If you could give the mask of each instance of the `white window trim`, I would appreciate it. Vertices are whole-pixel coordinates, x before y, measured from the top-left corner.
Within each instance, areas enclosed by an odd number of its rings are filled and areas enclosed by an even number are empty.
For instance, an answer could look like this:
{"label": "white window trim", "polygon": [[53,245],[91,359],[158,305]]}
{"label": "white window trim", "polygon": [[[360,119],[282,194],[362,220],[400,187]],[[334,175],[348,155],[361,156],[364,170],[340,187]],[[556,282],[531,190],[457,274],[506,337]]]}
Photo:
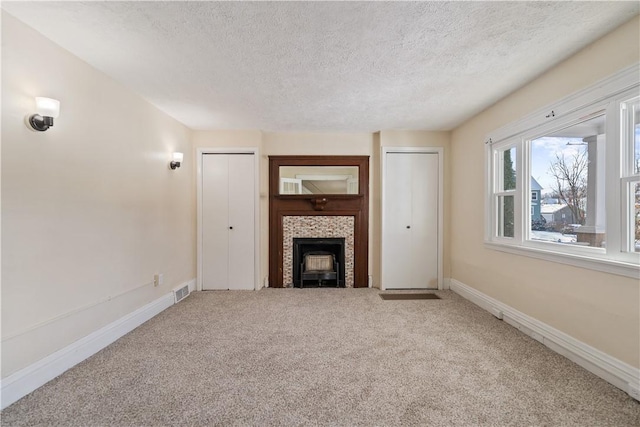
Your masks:
{"label": "white window trim", "polygon": [[[528,207],[532,200],[526,200],[520,194],[531,194],[530,181],[522,178],[530,176],[528,157],[530,148],[529,142],[533,137],[564,126],[569,122],[581,120],[584,115],[604,110],[607,115],[607,135],[620,142],[620,122],[614,119],[620,114],[613,111],[621,100],[632,90],[637,91],[640,84],[637,71],[640,64],[635,64],[583,90],[559,100],[493,132],[486,137],[485,160],[485,247],[491,249],[634,278],[640,278],[640,254],[624,251],[629,249],[628,236],[628,225],[625,225],[627,212],[622,211],[625,179],[619,180],[607,175],[606,184],[608,196],[606,209],[607,221],[607,249],[575,246],[528,240],[530,236],[529,226],[531,215]],[[518,177],[516,181],[516,220],[514,226],[514,238],[497,237],[497,227],[496,196],[502,194],[495,191],[496,176],[494,150],[501,150],[513,145],[517,146],[516,167]],[[612,144],[607,150],[606,169],[622,174],[620,144]]]}
{"label": "white window trim", "polygon": [[569,265],[633,278],[640,279],[640,272],[637,264],[607,259],[603,259],[591,256],[572,254],[567,254],[542,248],[536,248],[524,246],[510,246],[493,242],[485,242],[485,248],[508,253]]}
{"label": "white window trim", "polygon": [[550,123],[587,106],[594,104],[638,86],[638,70],[640,63],[637,63],[599,81],[591,86],[545,106],[518,120],[495,130],[486,136],[485,142],[496,143],[536,128],[543,123]]}
{"label": "white window trim", "polygon": [[629,252],[635,251],[635,239],[631,237],[631,233],[635,232],[635,228],[633,220],[635,220],[635,204],[629,200],[628,195],[632,194],[632,189],[635,184],[640,184],[640,175],[630,176],[621,178],[621,197],[625,197],[624,205],[622,205],[626,212],[627,216],[622,218],[623,224],[623,243]]}
{"label": "white window trim", "polygon": [[[640,173],[636,173],[634,165],[635,163],[635,156],[634,139],[635,131],[629,127],[629,110],[621,108],[620,113],[624,117],[621,121],[621,130],[631,130],[626,134],[620,134],[620,139],[627,143],[627,151],[623,153],[622,159],[620,185],[621,197],[626,198],[622,207],[627,216],[622,218],[623,224],[623,244],[629,252],[635,252],[635,238],[631,236],[635,233],[635,201],[631,201],[630,196],[634,195],[633,188],[635,184],[640,183]],[[636,93],[636,96],[628,100],[639,98],[640,94]]]}

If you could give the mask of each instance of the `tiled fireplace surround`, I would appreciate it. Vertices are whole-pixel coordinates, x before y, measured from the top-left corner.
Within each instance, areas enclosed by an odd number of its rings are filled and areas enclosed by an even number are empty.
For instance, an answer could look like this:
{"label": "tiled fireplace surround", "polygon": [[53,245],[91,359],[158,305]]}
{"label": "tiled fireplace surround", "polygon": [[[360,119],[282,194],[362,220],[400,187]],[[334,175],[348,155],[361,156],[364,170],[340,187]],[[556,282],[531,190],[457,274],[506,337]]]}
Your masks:
{"label": "tiled fireplace surround", "polygon": [[293,287],[293,238],[345,238],[345,285],[348,289],[354,287],[354,246],[355,220],[353,216],[324,216],[320,215],[308,216],[294,216],[283,216],[282,224],[283,238],[283,283],[284,287]]}

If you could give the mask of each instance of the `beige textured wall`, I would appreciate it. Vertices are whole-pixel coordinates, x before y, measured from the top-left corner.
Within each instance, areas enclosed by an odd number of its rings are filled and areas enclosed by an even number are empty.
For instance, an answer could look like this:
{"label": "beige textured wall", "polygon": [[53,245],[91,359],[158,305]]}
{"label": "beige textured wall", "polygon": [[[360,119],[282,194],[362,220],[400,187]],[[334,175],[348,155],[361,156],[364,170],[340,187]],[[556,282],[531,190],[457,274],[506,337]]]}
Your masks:
{"label": "beige textured wall", "polygon": [[262,139],[262,132],[255,130],[213,130],[211,131],[193,130],[191,138],[193,149],[193,158],[195,162],[196,149],[201,148],[213,148],[228,147],[232,148],[243,147],[260,147]]}
{"label": "beige textured wall", "polygon": [[[195,219],[192,162],[187,156],[190,151],[189,130],[154,107],[9,15],[2,11],[2,377],[6,377],[109,323],[170,292],[172,288],[195,277]],[[24,124],[25,115],[35,112],[34,96],[48,96],[61,100],[61,112],[52,129],[43,133],[31,132]],[[185,162],[179,170],[171,171],[168,166],[172,151],[185,152]],[[164,273],[164,286],[153,287],[154,273]]]}
{"label": "beige textured wall", "polygon": [[640,283],[633,279],[485,249],[483,245],[484,169],[484,139],[487,133],[563,97],[640,60],[639,18],[634,19],[544,74],[532,82],[455,129],[452,134],[451,203],[451,277],[477,289],[635,367],[640,367]]}

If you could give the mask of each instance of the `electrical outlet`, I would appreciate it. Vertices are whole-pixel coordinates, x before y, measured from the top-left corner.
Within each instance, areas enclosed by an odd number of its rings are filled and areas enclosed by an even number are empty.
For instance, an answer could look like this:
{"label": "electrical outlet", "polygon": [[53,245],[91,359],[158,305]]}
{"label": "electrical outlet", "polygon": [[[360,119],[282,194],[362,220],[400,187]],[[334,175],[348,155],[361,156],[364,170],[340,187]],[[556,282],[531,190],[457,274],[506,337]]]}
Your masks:
{"label": "electrical outlet", "polygon": [[155,274],[154,277],[154,286],[158,286],[163,284],[163,274]]}

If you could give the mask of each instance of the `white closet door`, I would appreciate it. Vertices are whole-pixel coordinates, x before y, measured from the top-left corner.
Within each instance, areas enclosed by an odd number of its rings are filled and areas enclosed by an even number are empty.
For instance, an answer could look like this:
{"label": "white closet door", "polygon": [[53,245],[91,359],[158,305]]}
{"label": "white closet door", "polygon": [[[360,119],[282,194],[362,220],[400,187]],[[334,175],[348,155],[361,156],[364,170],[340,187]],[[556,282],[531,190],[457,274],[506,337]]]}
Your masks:
{"label": "white closet door", "polygon": [[410,255],[413,283],[412,287],[438,289],[438,155],[429,153],[411,153],[412,163],[412,220],[411,246],[412,250]]}
{"label": "white closet door", "polygon": [[204,154],[202,160],[202,290],[250,289],[255,289],[255,216],[255,193],[254,154]]}
{"label": "white closet door", "polygon": [[229,289],[253,290],[255,286],[255,277],[254,273],[255,261],[255,195],[254,154],[238,154],[229,156],[229,284]]}
{"label": "white closet door", "polygon": [[410,154],[400,153],[387,153],[386,160],[386,168],[384,218],[384,254],[383,265],[384,275],[383,282],[387,288],[409,288],[413,286],[412,271],[408,266],[407,257],[410,253],[412,217],[411,195],[412,191],[411,160]]}
{"label": "white closet door", "polygon": [[229,249],[229,232],[228,228],[229,212],[229,166],[228,155],[222,154],[204,154],[202,158],[202,286],[204,290],[216,290],[229,289]]}
{"label": "white closet door", "polygon": [[438,153],[416,153],[388,152],[385,158],[385,187],[383,231],[383,284],[386,289],[425,289],[438,287]]}

